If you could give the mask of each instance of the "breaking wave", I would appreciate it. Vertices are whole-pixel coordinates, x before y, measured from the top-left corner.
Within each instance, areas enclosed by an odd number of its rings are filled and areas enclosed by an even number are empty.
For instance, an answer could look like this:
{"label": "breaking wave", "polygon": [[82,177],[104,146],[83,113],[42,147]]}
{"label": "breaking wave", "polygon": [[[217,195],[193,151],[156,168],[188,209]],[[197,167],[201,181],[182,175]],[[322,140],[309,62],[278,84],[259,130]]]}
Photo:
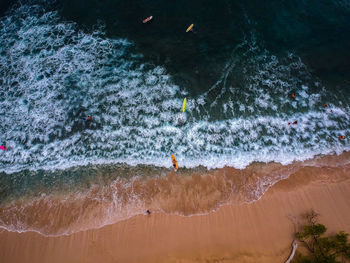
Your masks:
{"label": "breaking wave", "polygon": [[[319,154],[340,153],[348,148],[348,143],[337,140],[337,135],[347,135],[347,128],[350,124],[349,105],[337,104],[337,94],[330,96],[320,82],[313,82],[311,74],[303,63],[292,53],[281,59],[258,46],[253,35],[234,48],[220,79],[210,89],[197,97],[189,99],[186,113],[181,112],[182,99],[189,95],[185,87],[180,88],[174,84],[164,68],[142,61],[142,55],[134,53],[132,43],[125,39],[110,39],[104,36],[102,27],[98,27],[88,34],[78,29],[75,23],[62,22],[56,11],[47,12],[39,5],[23,5],[1,20],[0,59],[1,100],[0,105],[1,130],[0,140],[9,147],[8,151],[0,153],[1,171],[11,172],[26,169],[62,169],[78,165],[112,163],[143,164],[170,167],[169,154],[174,153],[182,167],[193,167],[201,165],[211,168],[229,166],[243,168],[254,161],[289,163],[294,160],[303,160]],[[81,119],[89,114],[94,118],[90,123]],[[288,97],[291,92],[297,92],[297,98],[293,101]],[[286,125],[293,120],[298,120],[298,125]],[[321,107],[326,102],[330,105],[326,110]]]}

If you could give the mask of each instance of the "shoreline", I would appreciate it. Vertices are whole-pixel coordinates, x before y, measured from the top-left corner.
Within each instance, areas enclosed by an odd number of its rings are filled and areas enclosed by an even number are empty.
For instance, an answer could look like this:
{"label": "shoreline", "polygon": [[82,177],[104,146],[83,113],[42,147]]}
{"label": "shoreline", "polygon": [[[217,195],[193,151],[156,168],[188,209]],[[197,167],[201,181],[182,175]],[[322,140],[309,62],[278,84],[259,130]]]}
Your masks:
{"label": "shoreline", "polygon": [[[0,206],[0,227],[10,231],[22,233],[29,231],[37,232],[45,236],[54,236],[67,235],[91,229],[96,229],[144,214],[146,210],[170,215],[189,216],[206,215],[217,211],[220,207],[231,204],[235,205],[254,202],[260,199],[267,190],[277,182],[287,178],[291,175],[310,167],[340,168],[350,164],[350,152],[346,152],[340,155],[332,155],[319,157],[303,162],[295,162],[289,165],[284,165],[277,163],[254,163],[242,170],[231,167],[211,170],[199,169],[180,169],[175,174],[173,170],[148,167],[110,166],[99,166],[54,173],[45,178],[39,172],[24,176],[30,179],[27,183],[33,186],[28,188],[28,193],[10,191],[16,185],[12,185],[1,195],[8,196],[8,201],[4,200]],[[18,178],[6,175],[9,182],[14,181]],[[38,174],[44,181],[43,185],[38,178]],[[74,183],[63,183],[68,180]]]}
{"label": "shoreline", "polygon": [[290,214],[301,219],[301,215],[312,209],[320,214],[320,222],[326,225],[328,229],[327,234],[343,230],[350,233],[350,183],[350,164],[344,164],[338,167],[331,167],[338,157],[328,159],[323,161],[323,167],[303,167],[294,173],[287,179],[281,180],[274,185],[257,201],[250,203],[240,203],[222,206],[216,212],[188,217],[158,213],[153,213],[149,215],[138,215],[126,220],[100,228],[75,233],[68,236],[46,237],[34,232],[17,233],[4,230],[0,233],[0,256],[6,262],[144,262],[258,262],[283,262],[288,258],[291,248],[295,226],[288,216]]}

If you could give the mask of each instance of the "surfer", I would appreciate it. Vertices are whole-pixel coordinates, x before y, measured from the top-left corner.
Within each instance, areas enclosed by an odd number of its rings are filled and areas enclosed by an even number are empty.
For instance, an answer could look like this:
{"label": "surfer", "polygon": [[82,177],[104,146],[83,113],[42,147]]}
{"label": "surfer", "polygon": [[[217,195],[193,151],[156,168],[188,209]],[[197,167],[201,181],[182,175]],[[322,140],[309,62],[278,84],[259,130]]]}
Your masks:
{"label": "surfer", "polygon": [[3,150],[7,150],[9,148],[5,146],[0,146],[0,149]]}
{"label": "surfer", "polygon": [[194,32],[193,31],[194,24],[192,24],[187,28],[186,33],[190,31]]}
{"label": "surfer", "polygon": [[184,98],[182,110],[182,112],[185,112],[187,103],[187,98]]}
{"label": "surfer", "polygon": [[176,172],[178,168],[178,164],[176,159],[174,155],[172,154],[171,153],[171,158],[173,165],[173,166],[175,170]]}
{"label": "surfer", "polygon": [[152,19],[153,19],[153,16],[149,16],[151,17],[148,17],[142,21],[144,24],[148,22]]}

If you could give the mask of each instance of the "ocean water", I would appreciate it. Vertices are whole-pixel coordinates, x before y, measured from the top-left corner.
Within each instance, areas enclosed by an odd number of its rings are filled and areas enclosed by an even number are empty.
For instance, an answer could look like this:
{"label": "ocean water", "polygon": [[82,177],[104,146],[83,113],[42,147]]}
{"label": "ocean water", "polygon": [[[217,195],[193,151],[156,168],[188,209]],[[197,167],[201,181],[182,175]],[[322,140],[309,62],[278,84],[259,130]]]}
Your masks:
{"label": "ocean water", "polygon": [[[57,1],[29,0],[10,3],[9,8],[1,7],[0,32],[0,143],[10,149],[0,152],[0,226],[17,231],[35,230],[45,234],[67,233],[99,226],[141,213],[150,205],[160,211],[187,215],[211,211],[230,199],[255,201],[274,183],[296,170],[294,163],[325,155],[339,154],[350,149],[350,1],[344,1],[239,1],[128,1],[124,0],[102,1]],[[170,172],[172,165],[170,156],[173,152],[185,178],[179,179]],[[199,203],[190,208],[182,204],[194,202],[195,194],[187,194],[194,191],[211,206],[205,207]],[[232,178],[225,172],[217,176],[215,168],[232,167]],[[142,20],[152,14],[155,19],[144,25]],[[169,197],[183,192],[183,199],[174,200]],[[185,29],[194,22],[194,32],[185,33]],[[188,102],[185,114],[181,110],[185,96]],[[239,171],[253,174],[248,181]],[[206,192],[206,186],[214,183],[215,190]],[[70,212],[72,220],[62,223]],[[91,121],[81,120],[88,115],[93,116]],[[77,220],[78,216],[87,219],[82,223]],[[337,138],[342,135],[346,136],[345,141]],[[192,175],[206,173],[204,177]],[[262,164],[274,162],[269,167]]]}

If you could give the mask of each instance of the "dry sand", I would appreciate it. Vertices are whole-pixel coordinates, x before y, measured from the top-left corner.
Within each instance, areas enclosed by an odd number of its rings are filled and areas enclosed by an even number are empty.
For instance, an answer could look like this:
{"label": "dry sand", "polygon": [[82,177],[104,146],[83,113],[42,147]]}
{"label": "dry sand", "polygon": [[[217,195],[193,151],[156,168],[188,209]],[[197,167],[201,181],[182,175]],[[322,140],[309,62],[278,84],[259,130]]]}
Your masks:
{"label": "dry sand", "polygon": [[68,236],[46,237],[34,232],[18,233],[9,232],[4,230],[0,233],[0,263],[21,262],[51,263],[60,262],[119,262],[123,263],[132,262],[283,262],[288,258],[295,229],[295,224],[287,215],[291,214],[299,217],[312,208],[320,214],[320,221],[328,227],[328,234],[343,230],[350,233],[350,165],[345,165],[337,168],[328,168],[306,167],[301,169],[289,178],[279,182],[269,189],[260,200],[250,204],[232,205],[221,207],[218,211],[205,215],[186,217],[162,214],[140,215],[124,221],[98,229],[79,232]]}

